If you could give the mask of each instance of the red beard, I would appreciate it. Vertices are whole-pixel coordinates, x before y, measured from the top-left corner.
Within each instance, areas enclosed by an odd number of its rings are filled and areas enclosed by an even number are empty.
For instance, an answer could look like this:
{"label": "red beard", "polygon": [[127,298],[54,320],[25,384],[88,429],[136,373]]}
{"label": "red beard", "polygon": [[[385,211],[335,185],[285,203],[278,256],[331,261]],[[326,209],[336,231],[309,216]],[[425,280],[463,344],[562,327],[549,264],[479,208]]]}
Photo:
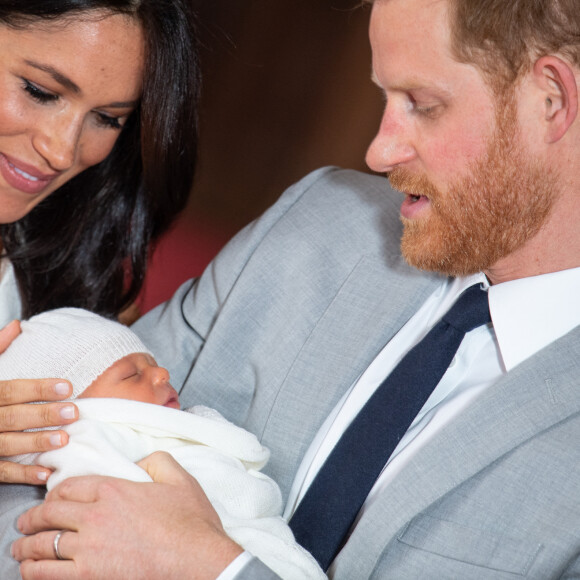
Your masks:
{"label": "red beard", "polygon": [[446,192],[439,191],[424,175],[414,175],[404,168],[397,168],[389,174],[390,183],[394,188],[409,194],[423,195],[429,198],[428,216],[412,220],[402,218],[404,226],[401,248],[403,255],[409,264],[423,270],[437,271],[452,276],[464,276],[489,269],[499,260],[522,247],[526,242],[537,234],[549,215],[554,201],[555,175],[526,153],[518,138],[515,106],[513,100],[506,99],[504,106],[498,105],[499,112],[496,119],[496,128],[484,155],[469,168],[466,176],[451,184]]}

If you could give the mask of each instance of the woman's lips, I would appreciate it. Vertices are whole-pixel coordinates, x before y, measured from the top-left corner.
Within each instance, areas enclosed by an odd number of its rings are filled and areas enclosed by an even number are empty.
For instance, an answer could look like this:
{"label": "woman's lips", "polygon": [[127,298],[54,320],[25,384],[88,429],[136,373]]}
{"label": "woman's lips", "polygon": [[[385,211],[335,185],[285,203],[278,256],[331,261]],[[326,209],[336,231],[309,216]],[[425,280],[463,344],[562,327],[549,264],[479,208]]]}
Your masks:
{"label": "woman's lips", "polygon": [[0,173],[6,182],[12,187],[26,193],[33,194],[37,194],[44,190],[50,182],[60,175],[59,173],[47,174],[41,172],[32,166],[1,153],[0,154]]}

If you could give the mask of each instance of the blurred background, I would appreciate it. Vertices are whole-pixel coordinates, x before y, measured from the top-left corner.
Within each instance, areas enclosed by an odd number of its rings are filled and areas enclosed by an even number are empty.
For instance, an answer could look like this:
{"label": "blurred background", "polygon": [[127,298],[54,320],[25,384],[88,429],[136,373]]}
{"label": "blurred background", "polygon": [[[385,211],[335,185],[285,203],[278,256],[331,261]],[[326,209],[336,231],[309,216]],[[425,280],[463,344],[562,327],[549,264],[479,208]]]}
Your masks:
{"label": "blurred background", "polygon": [[208,262],[235,233],[270,206],[286,188],[312,170],[325,165],[335,165],[368,171],[364,161],[365,152],[378,126],[382,109],[382,96],[370,80],[371,60],[367,31],[370,9],[359,7],[359,0],[191,0],[199,15],[204,81],[200,115],[201,127],[198,171],[189,205],[170,233],[161,241],[154,254],[140,305],[141,311],[145,312],[171,295],[181,282],[200,273]]}

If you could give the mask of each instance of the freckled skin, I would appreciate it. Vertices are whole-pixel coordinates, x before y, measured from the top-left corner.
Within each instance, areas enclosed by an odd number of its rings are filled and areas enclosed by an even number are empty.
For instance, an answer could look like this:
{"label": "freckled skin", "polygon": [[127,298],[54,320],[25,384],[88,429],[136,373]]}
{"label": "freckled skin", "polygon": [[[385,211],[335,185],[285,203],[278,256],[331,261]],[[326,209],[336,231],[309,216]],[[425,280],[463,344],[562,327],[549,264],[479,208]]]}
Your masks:
{"label": "freckled skin", "polygon": [[[0,25],[0,223],[9,223],[22,217],[47,196],[83,170],[102,161],[110,152],[124,123],[140,98],[142,84],[144,43],[141,29],[128,18],[118,15],[100,17],[31,26],[20,31]],[[20,190],[10,178],[11,167],[6,160],[31,175],[49,177],[41,191],[32,193]]]}

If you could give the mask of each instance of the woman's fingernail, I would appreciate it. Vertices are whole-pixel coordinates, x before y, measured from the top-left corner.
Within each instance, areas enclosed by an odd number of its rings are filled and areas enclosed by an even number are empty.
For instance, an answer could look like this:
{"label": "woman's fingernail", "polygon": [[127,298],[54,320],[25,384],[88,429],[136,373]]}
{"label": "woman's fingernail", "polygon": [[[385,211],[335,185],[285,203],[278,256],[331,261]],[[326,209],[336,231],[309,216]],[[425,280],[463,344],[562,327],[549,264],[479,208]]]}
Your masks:
{"label": "woman's fingernail", "polygon": [[62,407],[60,411],[60,415],[62,419],[68,420],[70,419],[74,419],[75,415],[75,407],[71,405],[67,405],[69,406]]}
{"label": "woman's fingernail", "polygon": [[68,395],[69,391],[69,385],[66,383],[58,383],[54,385],[55,393],[60,396],[63,395]]}
{"label": "woman's fingernail", "polygon": [[[50,443],[52,447],[61,447],[62,445],[62,438],[60,433],[50,434]],[[45,472],[40,472],[38,475],[39,479],[42,479],[41,474]],[[46,476],[45,474],[45,478],[46,480]]]}
{"label": "woman's fingernail", "polygon": [[43,482],[46,482],[48,478],[48,474],[44,471],[41,471],[37,473],[37,479]]}

